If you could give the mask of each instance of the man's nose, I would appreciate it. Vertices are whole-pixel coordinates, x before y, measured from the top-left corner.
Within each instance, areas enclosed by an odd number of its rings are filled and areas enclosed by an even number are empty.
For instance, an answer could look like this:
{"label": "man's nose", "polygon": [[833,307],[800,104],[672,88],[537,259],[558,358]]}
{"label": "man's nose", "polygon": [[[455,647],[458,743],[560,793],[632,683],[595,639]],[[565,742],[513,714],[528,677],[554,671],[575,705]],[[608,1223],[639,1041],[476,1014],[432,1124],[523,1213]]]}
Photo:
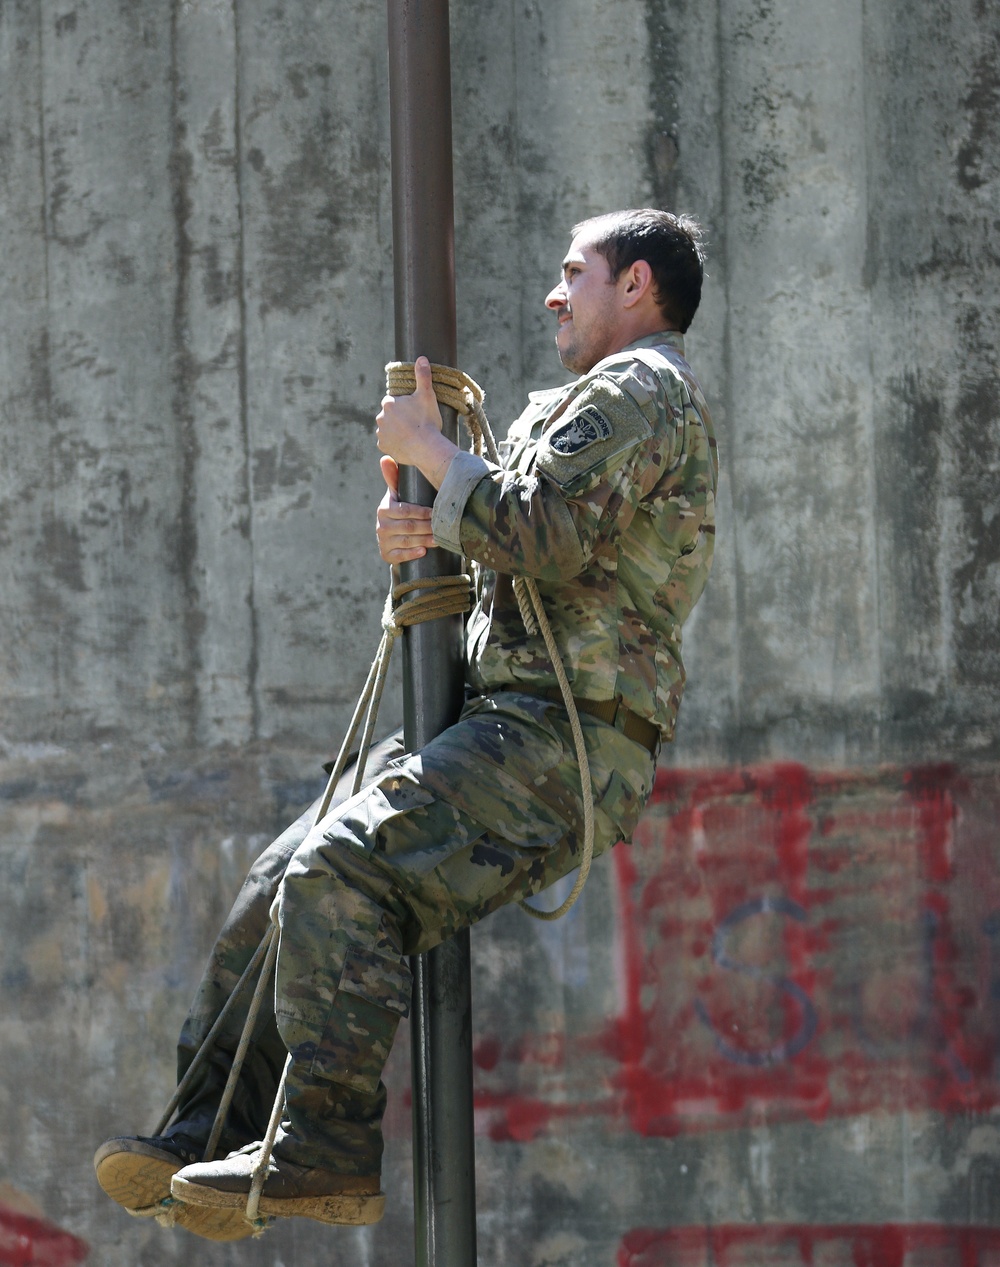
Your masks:
{"label": "man's nose", "polygon": [[549,293],[545,300],[545,306],[550,309],[556,310],[566,306],[567,300],[564,282],[560,281]]}

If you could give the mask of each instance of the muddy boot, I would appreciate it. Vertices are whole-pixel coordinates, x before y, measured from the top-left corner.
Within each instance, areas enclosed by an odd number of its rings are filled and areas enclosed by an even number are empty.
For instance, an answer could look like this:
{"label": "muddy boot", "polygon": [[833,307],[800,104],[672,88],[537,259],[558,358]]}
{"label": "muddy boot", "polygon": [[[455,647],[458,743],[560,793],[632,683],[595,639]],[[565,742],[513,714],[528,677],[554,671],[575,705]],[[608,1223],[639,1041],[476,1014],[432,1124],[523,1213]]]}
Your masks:
{"label": "muddy boot", "polygon": [[[384,1214],[385,1195],[380,1191],[380,1175],[364,1176],[348,1175],[292,1163],[272,1153],[259,1205],[260,1215],[279,1217],[307,1217],[321,1222],[342,1225],[366,1225],[378,1222]],[[171,1192],[176,1199],[194,1208],[245,1212],[252,1182],[253,1169],[259,1158],[262,1144],[249,1145],[223,1160],[187,1166],[171,1179]]]}
{"label": "muddy boot", "polygon": [[209,1240],[230,1241],[244,1238],[259,1230],[247,1223],[240,1211],[206,1208],[182,1204],[171,1195],[171,1179],[180,1169],[202,1159],[205,1141],[183,1133],[184,1123],[179,1123],[167,1135],[152,1137],[117,1137],[104,1142],[94,1155],[94,1166],[98,1182],[108,1196],[135,1216],[155,1218],[163,1226],[177,1226]]}

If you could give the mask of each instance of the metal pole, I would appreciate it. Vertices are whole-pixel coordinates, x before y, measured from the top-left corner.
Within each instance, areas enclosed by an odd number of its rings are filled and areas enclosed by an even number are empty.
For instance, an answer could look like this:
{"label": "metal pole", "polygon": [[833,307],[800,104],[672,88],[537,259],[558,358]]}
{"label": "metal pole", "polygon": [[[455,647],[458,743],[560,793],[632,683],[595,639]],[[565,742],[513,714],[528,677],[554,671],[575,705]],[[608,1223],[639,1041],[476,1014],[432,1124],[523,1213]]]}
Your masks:
{"label": "metal pole", "polygon": [[[448,0],[388,0],[388,14],[396,356],[409,361],[422,354],[442,364],[456,364],[456,339],[449,24]],[[413,961],[414,994],[411,1018],[414,1122],[414,1183],[417,1267],[474,1267],[476,1260],[475,1188],[472,1092],[470,939],[467,931]],[[408,750],[418,749],[458,717],[463,695],[463,624],[460,616],[416,625],[404,633],[404,734]],[[444,551],[431,551],[425,558],[403,567],[406,578],[459,571],[459,558]],[[399,480],[402,499],[430,505],[435,492],[417,470],[405,467]],[[457,425],[453,411],[445,410],[445,433],[456,439]]]}

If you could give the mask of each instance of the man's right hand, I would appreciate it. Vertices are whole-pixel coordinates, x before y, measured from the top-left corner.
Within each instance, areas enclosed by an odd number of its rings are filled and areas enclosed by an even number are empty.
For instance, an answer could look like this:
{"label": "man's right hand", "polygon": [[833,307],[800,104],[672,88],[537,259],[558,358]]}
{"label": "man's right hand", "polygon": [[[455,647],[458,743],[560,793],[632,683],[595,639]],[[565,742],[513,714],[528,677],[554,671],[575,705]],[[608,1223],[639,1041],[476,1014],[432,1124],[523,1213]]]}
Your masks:
{"label": "man's right hand", "polygon": [[398,564],[423,557],[428,549],[435,546],[430,524],[431,508],[399,501],[398,495],[399,468],[393,457],[383,456],[379,463],[388,490],[378,506],[376,533],[382,559],[391,564]]}

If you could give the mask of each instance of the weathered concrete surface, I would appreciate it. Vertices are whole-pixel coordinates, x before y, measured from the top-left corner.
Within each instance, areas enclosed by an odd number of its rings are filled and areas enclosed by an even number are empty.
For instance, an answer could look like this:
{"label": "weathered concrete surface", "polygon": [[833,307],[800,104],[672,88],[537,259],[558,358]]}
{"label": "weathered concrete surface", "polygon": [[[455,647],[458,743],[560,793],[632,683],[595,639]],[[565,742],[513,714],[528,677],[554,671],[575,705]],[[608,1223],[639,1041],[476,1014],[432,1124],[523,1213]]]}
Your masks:
{"label": "weathered concrete surface", "polygon": [[[656,201],[697,213],[709,229],[709,284],[688,348],[712,401],[724,457],[717,571],[687,637],[690,682],[677,744],[662,763],[680,772],[631,857],[648,916],[623,919],[627,861],[600,868],[580,909],[551,930],[506,912],[476,933],[481,1261],[643,1267],[720,1262],[844,1261],[947,1263],[994,1250],[997,1205],[993,865],[1000,702],[1000,264],[995,243],[1000,222],[1000,21],[984,0],[775,5],[763,0],[582,0],[568,4],[479,0],[453,10],[460,361],[485,387],[497,423],[517,412],[526,389],[558,379],[544,298],[573,221],[612,206]],[[364,1234],[290,1225],[249,1246],[212,1248],[129,1219],[100,1198],[89,1171],[92,1147],[114,1129],[149,1127],[169,1091],[172,1039],[205,951],[249,859],[312,795],[371,658],[386,577],[370,532],[379,483],[372,430],[392,328],[383,5],[244,0],[5,0],[0,10],[0,814],[3,1155],[0,1171],[110,1267],[325,1261],[410,1262],[405,1039],[394,1058],[385,1224]],[[831,932],[818,871],[766,873],[759,847],[809,820],[809,867],[830,861],[826,821],[864,876],[850,892],[826,886],[847,932]],[[795,1093],[779,1096],[716,1038],[721,1006]],[[715,826],[670,798],[702,765],[716,770]],[[637,1005],[624,970],[638,929],[653,972]],[[769,783],[770,809],[745,807],[767,782],[745,765],[790,758]],[[934,820],[955,852],[919,872]],[[717,937],[736,926],[748,972],[732,972]],[[690,1102],[665,1135],[641,1106]],[[824,812],[802,792],[849,770]],[[674,848],[688,869],[660,877],[655,862]],[[914,810],[913,778],[938,791]],[[920,773],[945,761],[966,779]]]}

